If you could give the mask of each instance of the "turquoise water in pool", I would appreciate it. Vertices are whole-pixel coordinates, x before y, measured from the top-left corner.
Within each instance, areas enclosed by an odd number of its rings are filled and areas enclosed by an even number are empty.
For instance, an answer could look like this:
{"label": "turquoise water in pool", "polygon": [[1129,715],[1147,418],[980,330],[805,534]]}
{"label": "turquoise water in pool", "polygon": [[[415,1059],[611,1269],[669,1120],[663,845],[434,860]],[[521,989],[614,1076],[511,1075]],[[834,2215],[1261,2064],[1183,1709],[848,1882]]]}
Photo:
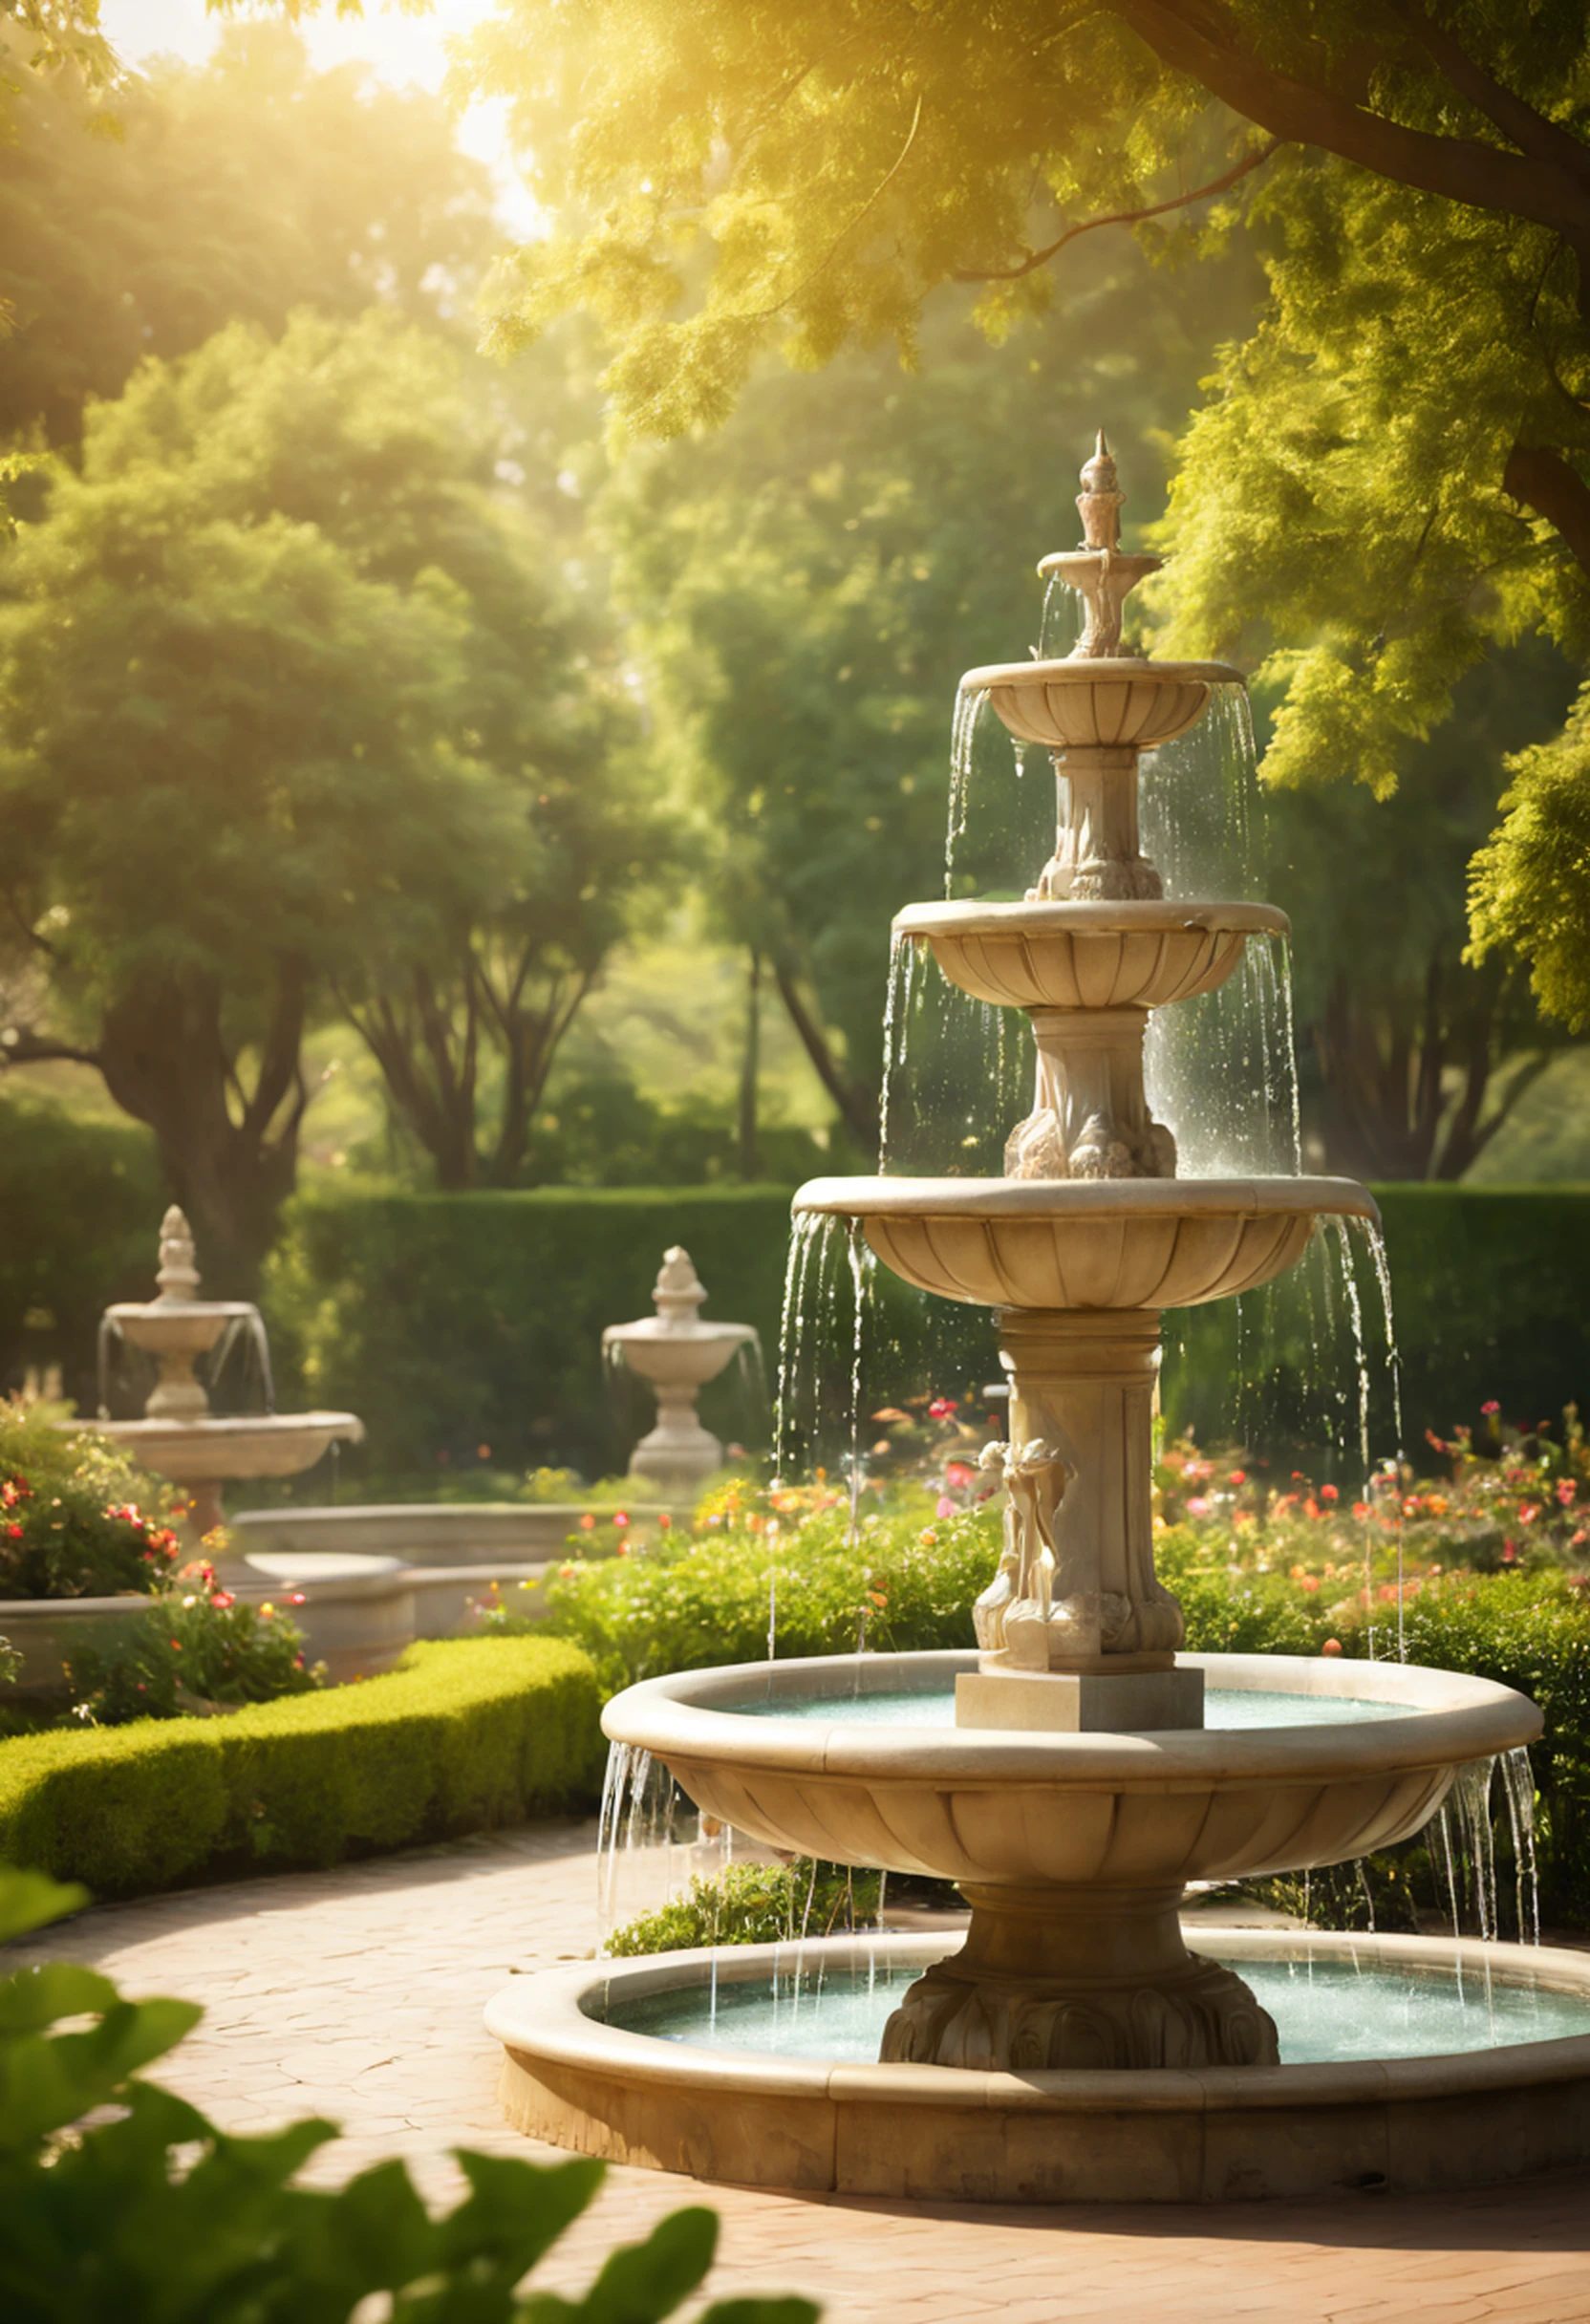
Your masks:
{"label": "turquoise water in pool", "polygon": [[[1412,1714],[1415,1706],[1363,1698],[1210,1688],[1205,1695],[1205,1728],[1223,1731],[1307,1726],[1338,1726]],[[741,1716],[884,1726],[955,1727],[953,1689],[931,1689],[822,1697],[783,1698],[720,1707]]]}
{"label": "turquoise water in pool", "polygon": [[[1590,1996],[1487,1978],[1476,1959],[1458,1976],[1441,1968],[1364,1966],[1338,1959],[1228,1959],[1277,2023],[1283,2064],[1336,2063],[1450,2055],[1590,2034]],[[716,1998],[705,1985],[614,2000],[604,2022],[660,2039],[723,2051],[847,2063],[875,2063],[883,2028],[900,1993],[921,1971],[892,1961],[872,1970],[843,1969],[718,1985]],[[1199,1954],[1220,1960],[1218,1949],[1201,1944]]]}

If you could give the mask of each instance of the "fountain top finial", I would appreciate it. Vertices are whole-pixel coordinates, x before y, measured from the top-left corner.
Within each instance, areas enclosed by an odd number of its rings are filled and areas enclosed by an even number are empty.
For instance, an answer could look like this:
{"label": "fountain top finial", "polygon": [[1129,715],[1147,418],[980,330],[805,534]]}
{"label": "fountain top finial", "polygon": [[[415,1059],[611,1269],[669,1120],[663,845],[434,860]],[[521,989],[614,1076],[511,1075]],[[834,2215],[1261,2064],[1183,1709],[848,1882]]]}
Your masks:
{"label": "fountain top finial", "polygon": [[1096,449],[1081,469],[1080,477],[1084,489],[1076,501],[1083,521],[1085,549],[1113,552],[1118,549],[1120,533],[1119,512],[1127,495],[1119,488],[1116,465],[1101,427],[1097,433]]}
{"label": "fountain top finial", "polygon": [[183,1210],[173,1203],[162,1217],[160,1240],[160,1266],[157,1276],[160,1302],[185,1303],[195,1301],[201,1280],[196,1262],[196,1249],[191,1230]]}
{"label": "fountain top finial", "polygon": [[682,1246],[672,1246],[666,1252],[654,1290],[654,1302],[660,1319],[691,1320],[707,1296],[688,1253]]}

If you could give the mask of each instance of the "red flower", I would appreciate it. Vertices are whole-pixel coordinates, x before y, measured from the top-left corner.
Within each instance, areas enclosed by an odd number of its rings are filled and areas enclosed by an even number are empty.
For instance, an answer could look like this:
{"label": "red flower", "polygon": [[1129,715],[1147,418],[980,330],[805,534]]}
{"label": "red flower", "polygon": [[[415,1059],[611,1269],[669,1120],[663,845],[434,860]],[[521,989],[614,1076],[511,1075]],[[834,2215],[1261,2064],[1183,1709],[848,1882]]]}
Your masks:
{"label": "red flower", "polygon": [[1499,1400],[1492,1399],[1482,1403],[1481,1411],[1488,1416],[1493,1416],[1500,1411]]}
{"label": "red flower", "polygon": [[1332,1504],[1337,1502],[1340,1496],[1339,1488],[1332,1484],[1326,1484],[1320,1489],[1320,1498],[1323,1503]]}
{"label": "red flower", "polygon": [[7,1536],[11,1539],[22,1539],[23,1529],[21,1523],[12,1521],[5,1529]]}
{"label": "red flower", "polygon": [[596,1522],[594,1515],[589,1512],[582,1515],[577,1522],[581,1530],[593,1530]]}
{"label": "red flower", "polygon": [[1247,1479],[1246,1473],[1239,1469],[1233,1469],[1230,1474],[1229,1482],[1233,1487],[1240,1487],[1246,1483]]}
{"label": "red flower", "polygon": [[630,1521],[628,1514],[622,1511],[614,1512],[612,1521],[615,1527],[627,1527]]}
{"label": "red flower", "polygon": [[956,1409],[956,1402],[952,1399],[937,1397],[931,1402],[929,1408],[930,1416],[935,1419],[943,1419],[954,1415]]}
{"label": "red flower", "polygon": [[234,1595],[218,1589],[212,1594],[211,1603],[216,1607],[224,1610],[230,1607],[235,1602]]}
{"label": "red flower", "polygon": [[1328,1656],[1340,1656],[1343,1651],[1342,1642],[1336,1638],[1332,1637],[1322,1642],[1321,1649],[1321,1655]]}
{"label": "red flower", "polygon": [[664,1512],[659,1515],[657,1521],[659,1530],[666,1530],[671,1528],[672,1518],[669,1513]]}

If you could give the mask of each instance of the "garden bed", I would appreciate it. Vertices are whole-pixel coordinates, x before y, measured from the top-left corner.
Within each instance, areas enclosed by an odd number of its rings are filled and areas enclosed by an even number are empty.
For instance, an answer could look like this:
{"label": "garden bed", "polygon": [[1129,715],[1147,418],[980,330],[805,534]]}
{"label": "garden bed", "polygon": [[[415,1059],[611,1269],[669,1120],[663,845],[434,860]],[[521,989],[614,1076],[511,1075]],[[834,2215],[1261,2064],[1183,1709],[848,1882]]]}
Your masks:
{"label": "garden bed", "polygon": [[83,1883],[97,1897],[128,1896],[195,1881],[312,1866],[509,1824],[538,1814],[584,1810],[595,1801],[603,1757],[596,1676],[587,1655],[559,1640],[500,1638],[417,1645],[394,1672],[357,1685],[252,1706],[223,1717],[140,1721],[123,1727],[22,1736],[0,1744],[0,1859]]}

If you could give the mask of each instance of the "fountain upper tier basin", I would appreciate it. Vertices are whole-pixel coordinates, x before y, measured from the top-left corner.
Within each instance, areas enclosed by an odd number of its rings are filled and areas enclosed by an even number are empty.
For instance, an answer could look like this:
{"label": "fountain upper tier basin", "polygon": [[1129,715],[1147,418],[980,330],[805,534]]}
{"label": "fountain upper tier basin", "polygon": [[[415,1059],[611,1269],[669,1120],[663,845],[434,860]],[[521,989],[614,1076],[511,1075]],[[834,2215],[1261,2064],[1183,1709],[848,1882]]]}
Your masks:
{"label": "fountain upper tier basin", "polygon": [[364,1433],[362,1420],[348,1412],[313,1411],[300,1414],[260,1414],[96,1422],[96,1431],[121,1443],[143,1467],[183,1485],[291,1475],[313,1465],[335,1440],[360,1442]]}
{"label": "fountain upper tier basin", "polygon": [[794,1195],[794,1212],[858,1219],[873,1251],[893,1272],[930,1293],[965,1303],[1041,1310],[1159,1309],[1197,1304],[1255,1288],[1297,1263],[1322,1215],[1359,1217],[1378,1224],[1379,1212],[1368,1191],[1351,1180],[1325,1177],[1025,1180],[1007,1178],[928,1179],[878,1177],[826,1177],[807,1182]]}
{"label": "fountain upper tier basin", "polygon": [[[1025,1733],[846,1720],[846,1699],[861,1691],[944,1689],[979,1662],[972,1650],[741,1665],[649,1680],[614,1697],[602,1717],[610,1738],[655,1754],[701,1810],[769,1844],[827,1860],[986,1884],[1146,1888],[1200,1879],[1220,1881],[1333,1863],[1408,1837],[1434,1814],[1459,1767],[1532,1742],[1541,1732],[1541,1714],[1524,1696],[1488,1681],[1414,1667],[1275,1656],[1184,1655],[1213,1689],[1384,1700],[1389,1715],[1345,1723],[1127,1734]],[[769,1713],[780,1697],[833,1696],[831,1722]]]}
{"label": "fountain upper tier basin", "polygon": [[631,1367],[647,1378],[675,1385],[702,1386],[721,1371],[735,1349],[756,1339],[755,1327],[733,1323],[653,1317],[605,1329],[603,1336],[604,1348],[621,1347]]}
{"label": "fountain upper tier basin", "polygon": [[948,980],[985,1002],[1027,1008],[1156,1008],[1215,990],[1234,973],[1249,935],[1288,936],[1291,923],[1273,906],[1237,902],[1184,903],[1156,901],[953,903],[911,905],[895,916],[894,936],[926,939]]}
{"label": "fountain upper tier basin", "polygon": [[1058,751],[1088,747],[1150,749],[1190,729],[1202,713],[1214,684],[1242,682],[1238,670],[1217,662],[1161,662],[1132,657],[1090,657],[981,666],[967,672],[960,680],[960,692],[986,695],[1004,725],[1021,739]]}

